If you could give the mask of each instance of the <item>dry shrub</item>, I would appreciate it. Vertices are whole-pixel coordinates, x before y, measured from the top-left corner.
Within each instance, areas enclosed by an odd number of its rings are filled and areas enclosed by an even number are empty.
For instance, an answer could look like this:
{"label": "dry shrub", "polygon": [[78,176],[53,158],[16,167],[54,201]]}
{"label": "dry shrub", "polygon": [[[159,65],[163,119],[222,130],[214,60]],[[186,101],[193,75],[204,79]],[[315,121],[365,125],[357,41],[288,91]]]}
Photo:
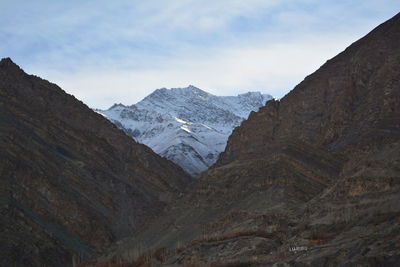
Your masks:
{"label": "dry shrub", "polygon": [[165,260],[168,253],[167,249],[165,248],[157,248],[159,249],[155,249],[152,254],[157,261],[163,262]]}
{"label": "dry shrub", "polygon": [[159,259],[165,256],[165,248],[161,248],[154,251],[151,251],[143,254],[136,259],[131,261],[120,262],[118,263],[116,259],[117,258],[112,258],[109,262],[98,263],[94,265],[83,265],[79,267],[87,267],[91,266],[100,267],[150,267],[152,266],[151,261],[152,263],[152,259]]}
{"label": "dry shrub", "polygon": [[252,266],[256,263],[261,263],[261,261],[259,260],[232,260],[230,261],[222,261],[214,262],[208,265],[210,267],[239,267]]}
{"label": "dry shrub", "polygon": [[[251,236],[259,236],[272,239],[273,235],[267,231],[269,225],[263,225],[253,230],[240,231],[228,233],[224,235],[216,236],[205,237],[200,239],[194,239],[184,245],[173,250],[169,250],[165,248],[159,248],[154,250],[150,250],[140,256],[134,260],[120,263],[114,258],[108,262],[103,263],[99,263],[92,265],[79,265],[79,267],[87,267],[91,266],[100,267],[129,267],[150,266],[153,260],[160,262],[164,262],[166,258],[172,255],[181,253],[190,247],[196,246],[201,244],[205,242],[218,242],[226,240],[240,237]],[[220,266],[246,266],[238,264],[246,264],[243,262],[216,262],[211,265],[201,265],[193,263],[188,263],[184,266],[211,266],[215,267]]]}

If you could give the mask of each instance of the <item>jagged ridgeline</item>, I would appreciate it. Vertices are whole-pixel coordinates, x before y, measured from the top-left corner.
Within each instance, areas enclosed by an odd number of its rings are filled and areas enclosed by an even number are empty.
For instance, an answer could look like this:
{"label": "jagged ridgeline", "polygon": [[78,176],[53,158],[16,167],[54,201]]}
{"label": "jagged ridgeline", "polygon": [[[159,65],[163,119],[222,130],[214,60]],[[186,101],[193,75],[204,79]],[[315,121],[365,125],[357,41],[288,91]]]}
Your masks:
{"label": "jagged ridgeline", "polygon": [[137,143],[105,118],[98,114],[54,84],[24,72],[8,58],[0,60],[0,188],[1,192],[0,241],[0,266],[70,266],[74,263],[103,253],[109,245],[130,234],[159,213],[167,203],[183,190],[190,179],[181,168],[156,154],[147,147]]}
{"label": "jagged ridgeline", "polygon": [[278,262],[285,266],[398,266],[400,261],[400,47],[400,13],[343,51],[305,79],[280,101],[270,101],[258,112],[251,113],[250,117],[234,130],[228,140],[227,147],[213,167],[199,175],[184,195],[170,205],[155,221],[120,244],[109,255],[97,261],[128,262],[134,266],[144,264],[174,266],[277,266]]}

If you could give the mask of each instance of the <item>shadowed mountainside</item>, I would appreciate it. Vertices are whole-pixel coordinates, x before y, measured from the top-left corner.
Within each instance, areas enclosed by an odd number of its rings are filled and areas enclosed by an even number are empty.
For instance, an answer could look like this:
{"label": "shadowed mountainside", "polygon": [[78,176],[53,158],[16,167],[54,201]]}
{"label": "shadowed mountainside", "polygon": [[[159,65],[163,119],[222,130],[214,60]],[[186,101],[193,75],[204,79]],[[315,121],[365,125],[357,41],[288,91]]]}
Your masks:
{"label": "shadowed mountainside", "polygon": [[83,258],[92,257],[106,248],[112,243],[129,234],[159,213],[168,202],[187,185],[190,179],[179,167],[157,155],[144,145],[138,144],[107,120],[55,85],[39,78],[25,73],[8,58],[0,60],[0,160],[1,220],[0,248],[2,255],[0,261],[0,266],[69,266]]}

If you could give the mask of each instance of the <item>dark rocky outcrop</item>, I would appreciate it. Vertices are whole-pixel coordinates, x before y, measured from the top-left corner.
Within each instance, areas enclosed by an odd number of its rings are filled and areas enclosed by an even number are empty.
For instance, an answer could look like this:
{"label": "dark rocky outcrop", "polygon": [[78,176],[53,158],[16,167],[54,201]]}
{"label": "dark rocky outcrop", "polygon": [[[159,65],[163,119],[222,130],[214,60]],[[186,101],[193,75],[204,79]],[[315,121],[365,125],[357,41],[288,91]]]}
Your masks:
{"label": "dark rocky outcrop", "polygon": [[269,101],[259,112],[255,112],[235,130],[229,139],[226,150],[211,169],[201,174],[181,198],[169,206],[168,210],[152,224],[121,244],[111,253],[115,260],[131,260],[145,248],[158,249],[136,259],[136,265],[148,261],[165,265],[187,264],[211,264],[219,266],[396,266],[400,260],[400,47],[400,13],[352,45],[305,79],[280,101]]}
{"label": "dark rocky outcrop", "polygon": [[0,223],[1,231],[0,238],[0,266],[69,266],[83,258],[92,257],[103,251],[112,243],[128,235],[153,217],[186,186],[190,178],[177,166],[153,153],[150,149],[134,141],[102,116],[94,112],[85,105],[55,85],[39,78],[25,73],[8,58],[0,60],[0,199],[1,210]]}

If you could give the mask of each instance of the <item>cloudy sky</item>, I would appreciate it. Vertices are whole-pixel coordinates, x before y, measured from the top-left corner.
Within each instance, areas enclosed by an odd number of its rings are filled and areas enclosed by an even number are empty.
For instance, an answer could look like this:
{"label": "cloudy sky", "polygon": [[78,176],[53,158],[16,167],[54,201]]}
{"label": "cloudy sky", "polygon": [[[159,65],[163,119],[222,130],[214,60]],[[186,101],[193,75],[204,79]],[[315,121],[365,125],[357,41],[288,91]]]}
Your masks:
{"label": "cloudy sky", "polygon": [[106,108],[115,103],[134,104],[156,88],[185,87],[191,84],[217,95],[234,95],[248,91],[261,91],[279,98],[286,94],[307,75],[313,72],[326,61],[377,26],[400,11],[400,0],[355,0],[351,1],[329,0],[148,0],[144,1],[76,0],[0,0],[0,57],[10,57],[26,71],[56,83],[91,107]]}

